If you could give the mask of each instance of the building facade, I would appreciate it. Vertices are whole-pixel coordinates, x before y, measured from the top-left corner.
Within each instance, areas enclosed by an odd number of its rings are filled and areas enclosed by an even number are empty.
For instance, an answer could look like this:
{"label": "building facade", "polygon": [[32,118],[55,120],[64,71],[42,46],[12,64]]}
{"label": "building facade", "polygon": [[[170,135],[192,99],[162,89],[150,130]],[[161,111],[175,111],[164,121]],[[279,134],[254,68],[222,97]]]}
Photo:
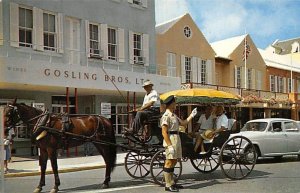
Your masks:
{"label": "building facade", "polygon": [[[2,0],[0,4],[0,70],[0,103],[5,105],[17,97],[19,102],[23,102],[27,104],[49,109],[52,112],[87,113],[104,114],[111,119],[117,134],[120,134],[123,126],[128,124],[128,103],[142,104],[144,92],[142,85],[147,78],[153,81],[155,89],[160,93],[181,87],[179,78],[156,75],[156,54],[154,1],[146,0],[125,0],[83,1],[76,0],[72,1],[65,0],[53,1],[49,0],[43,1]],[[18,128],[16,141],[20,141],[20,147],[29,148],[29,131],[24,128]]]}

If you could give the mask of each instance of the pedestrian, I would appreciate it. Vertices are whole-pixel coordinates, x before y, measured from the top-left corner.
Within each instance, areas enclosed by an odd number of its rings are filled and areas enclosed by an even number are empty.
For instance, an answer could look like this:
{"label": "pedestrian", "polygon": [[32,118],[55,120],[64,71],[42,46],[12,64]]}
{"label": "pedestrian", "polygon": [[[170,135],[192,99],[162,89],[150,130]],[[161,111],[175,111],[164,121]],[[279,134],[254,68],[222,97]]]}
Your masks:
{"label": "pedestrian", "polygon": [[[9,150],[10,148],[10,155],[12,155],[12,151],[13,147],[14,139],[16,135],[15,134],[15,129],[13,127],[9,127],[7,128],[8,132],[8,139],[10,142],[9,146],[10,146]],[[12,162],[11,156],[9,162]]]}
{"label": "pedestrian", "polygon": [[144,126],[145,121],[147,121],[151,116],[160,114],[160,99],[159,95],[156,90],[153,89],[154,84],[149,80],[147,80],[143,83],[143,87],[146,92],[146,93],[144,97],[143,103],[141,107],[136,109],[136,114],[131,126],[131,128],[125,128],[126,132],[126,133],[139,132]]}
{"label": "pedestrian", "polygon": [[6,129],[4,132],[4,172],[5,174],[8,173],[8,163],[11,158],[10,149],[10,142],[8,134],[9,136],[9,130]]}
{"label": "pedestrian", "polygon": [[175,192],[179,192],[179,188],[183,188],[181,185],[175,184],[174,177],[174,168],[176,164],[178,159],[181,159],[182,155],[182,151],[181,142],[179,134],[179,126],[186,126],[192,119],[197,113],[197,108],[195,108],[186,120],[182,120],[174,114],[176,107],[175,97],[172,95],[168,97],[163,102],[166,106],[166,110],[161,119],[161,123],[163,140],[163,145],[165,149],[166,158],[164,166],[165,191]]}

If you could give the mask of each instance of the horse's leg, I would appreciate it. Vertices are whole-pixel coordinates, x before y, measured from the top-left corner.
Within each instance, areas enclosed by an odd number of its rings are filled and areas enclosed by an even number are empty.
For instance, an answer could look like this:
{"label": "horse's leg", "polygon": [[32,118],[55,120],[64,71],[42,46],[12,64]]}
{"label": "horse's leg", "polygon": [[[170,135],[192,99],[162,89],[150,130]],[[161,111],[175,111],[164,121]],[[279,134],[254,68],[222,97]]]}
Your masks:
{"label": "horse's leg", "polygon": [[40,166],[41,172],[40,176],[40,180],[39,184],[34,191],[34,193],[38,193],[42,191],[42,187],[45,186],[45,172],[46,172],[48,156],[47,151],[45,148],[40,148],[39,164]]}
{"label": "horse's leg", "polygon": [[103,156],[105,163],[106,166],[105,179],[102,185],[102,189],[109,188],[109,183],[111,179],[110,174],[111,176],[112,169],[113,169],[115,164],[114,161],[116,161],[112,159],[112,156],[110,152],[111,147],[106,145],[103,145],[95,144],[95,146],[101,155]]}
{"label": "horse's leg", "polygon": [[48,148],[48,153],[51,163],[52,169],[54,176],[55,180],[55,184],[53,188],[50,192],[51,193],[57,193],[59,189],[60,181],[58,173],[57,156],[57,149],[55,148]]}

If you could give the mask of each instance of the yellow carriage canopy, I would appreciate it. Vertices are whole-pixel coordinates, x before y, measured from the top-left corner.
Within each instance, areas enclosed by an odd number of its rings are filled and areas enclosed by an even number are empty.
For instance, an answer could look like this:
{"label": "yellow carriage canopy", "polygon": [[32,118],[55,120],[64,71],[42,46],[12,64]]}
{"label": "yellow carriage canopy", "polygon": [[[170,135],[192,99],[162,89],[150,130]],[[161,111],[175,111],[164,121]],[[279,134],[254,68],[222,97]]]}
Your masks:
{"label": "yellow carriage canopy", "polygon": [[241,100],[239,97],[233,94],[226,92],[213,89],[194,88],[192,89],[178,90],[170,91],[159,96],[161,100],[165,100],[168,96],[173,95],[176,97],[176,102],[179,104],[186,104],[201,103],[206,104],[210,103],[231,104],[238,104]]}

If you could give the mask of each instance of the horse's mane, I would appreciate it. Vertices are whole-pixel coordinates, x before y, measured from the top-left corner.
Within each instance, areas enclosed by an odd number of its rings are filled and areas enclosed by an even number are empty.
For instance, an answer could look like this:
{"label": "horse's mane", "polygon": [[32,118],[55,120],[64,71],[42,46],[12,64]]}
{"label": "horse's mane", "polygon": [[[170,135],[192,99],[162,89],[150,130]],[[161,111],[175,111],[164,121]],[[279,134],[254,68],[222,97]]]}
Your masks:
{"label": "horse's mane", "polygon": [[36,112],[34,113],[40,113],[38,114],[42,113],[42,110],[35,108],[31,106],[29,106],[24,103],[19,103],[19,105],[24,107],[25,108],[29,111],[33,111],[32,110]]}

